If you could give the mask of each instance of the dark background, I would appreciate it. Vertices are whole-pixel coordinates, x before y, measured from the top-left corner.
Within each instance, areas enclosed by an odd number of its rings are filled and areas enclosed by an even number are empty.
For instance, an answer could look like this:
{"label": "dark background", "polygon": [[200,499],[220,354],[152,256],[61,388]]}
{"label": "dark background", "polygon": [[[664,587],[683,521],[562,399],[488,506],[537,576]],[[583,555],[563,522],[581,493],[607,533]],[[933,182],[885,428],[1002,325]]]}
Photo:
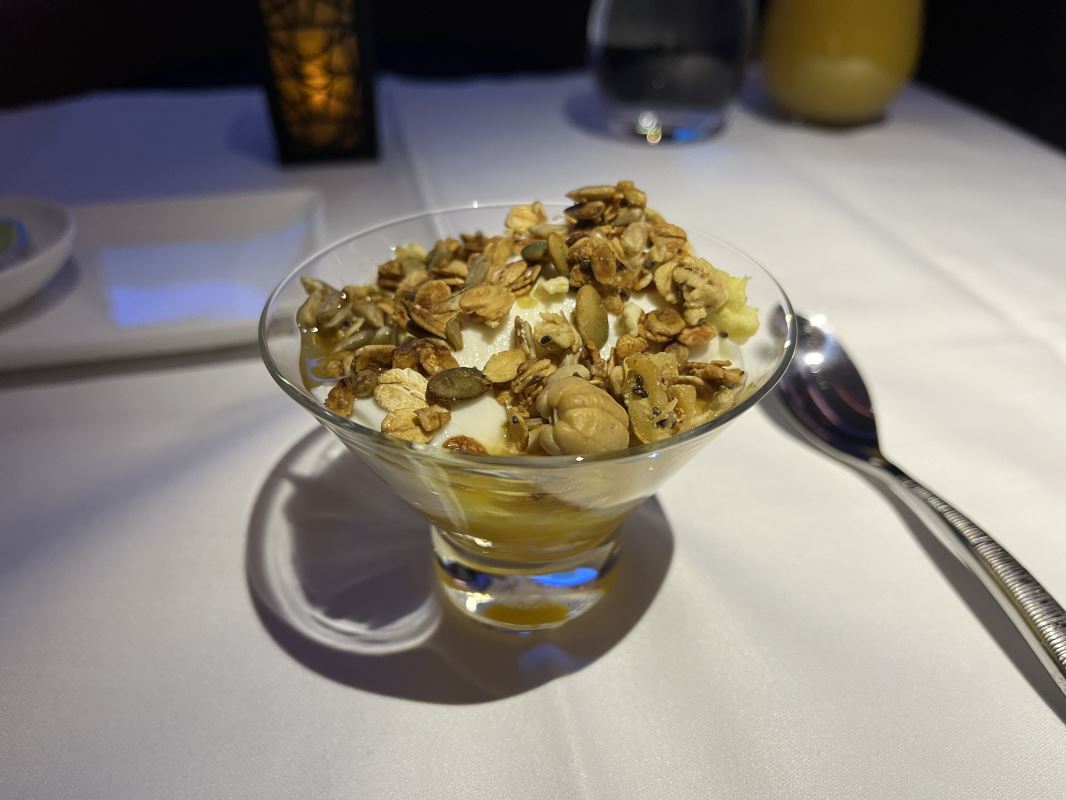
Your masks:
{"label": "dark background", "polygon": [[[257,6],[254,0],[184,0],[180,4],[137,0],[0,0],[0,106],[21,105],[97,89],[140,87],[188,87],[260,83],[261,50],[257,34]],[[927,0],[925,44],[917,79],[999,116],[1066,151],[1066,0]],[[373,4],[375,46],[379,69],[410,75],[443,77],[484,73],[549,71],[579,68],[584,62],[585,23],[590,0],[540,0],[533,4],[515,4],[489,0],[381,0]]]}

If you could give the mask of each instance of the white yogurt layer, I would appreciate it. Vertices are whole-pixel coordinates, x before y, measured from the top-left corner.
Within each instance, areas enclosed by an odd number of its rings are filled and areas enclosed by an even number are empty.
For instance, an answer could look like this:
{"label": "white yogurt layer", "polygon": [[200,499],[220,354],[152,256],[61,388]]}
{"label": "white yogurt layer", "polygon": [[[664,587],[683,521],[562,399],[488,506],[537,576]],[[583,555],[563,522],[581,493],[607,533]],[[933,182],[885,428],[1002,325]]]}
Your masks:
{"label": "white yogurt layer", "polygon": [[[482,368],[493,354],[514,348],[514,319],[522,318],[535,328],[541,321],[540,313],[558,313],[571,322],[577,293],[552,294],[545,290],[543,281],[539,281],[533,291],[518,300],[512,307],[509,317],[494,329],[466,317],[462,328],[463,348],[453,354],[460,366]],[[463,435],[477,439],[490,453],[503,453],[506,449],[505,427],[506,411],[489,392],[474,400],[455,404],[450,408],[451,420],[434,434],[430,444],[440,444],[452,436]],[[690,348],[690,361],[729,359],[741,367],[739,349],[735,343],[717,337],[706,344]],[[387,412],[372,398],[356,399],[351,420],[377,431]],[[608,314],[610,335],[600,355],[606,360],[618,339],[626,332],[622,315]],[[668,305],[653,290],[632,295],[630,300],[646,312]],[[323,402],[331,387],[327,384],[316,386],[312,393]]]}

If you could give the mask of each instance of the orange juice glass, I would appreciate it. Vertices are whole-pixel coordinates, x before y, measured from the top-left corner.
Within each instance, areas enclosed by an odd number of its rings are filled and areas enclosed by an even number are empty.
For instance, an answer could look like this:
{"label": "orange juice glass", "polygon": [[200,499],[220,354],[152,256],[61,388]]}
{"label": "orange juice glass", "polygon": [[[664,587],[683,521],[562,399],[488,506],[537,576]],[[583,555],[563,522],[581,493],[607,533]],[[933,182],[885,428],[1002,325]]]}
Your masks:
{"label": "orange juice glass", "polygon": [[762,76],[769,95],[784,112],[798,119],[826,125],[855,125],[877,120],[911,77],[921,48],[922,0],[772,0],[768,7],[763,27]]}

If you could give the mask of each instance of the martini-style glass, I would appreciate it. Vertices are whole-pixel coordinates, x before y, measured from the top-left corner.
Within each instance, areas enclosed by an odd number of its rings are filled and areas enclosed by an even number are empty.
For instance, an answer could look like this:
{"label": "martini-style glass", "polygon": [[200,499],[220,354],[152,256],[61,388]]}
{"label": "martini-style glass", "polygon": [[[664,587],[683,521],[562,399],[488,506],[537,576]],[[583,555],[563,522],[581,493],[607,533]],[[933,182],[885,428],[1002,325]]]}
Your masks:
{"label": "martini-style glass", "polygon": [[[281,388],[356,454],[401,497],[428,520],[438,577],[445,594],[462,610],[482,622],[498,627],[527,630],[558,626],[588,610],[609,588],[620,548],[616,532],[623,519],[734,420],[754,407],[771,389],[787,367],[795,347],[795,325],[789,300],[773,277],[748,256],[724,242],[690,229],[688,233],[696,252],[730,274],[749,276],[748,301],[760,311],[760,330],[739,349],[748,381],[736,406],[706,424],[659,442],[594,456],[497,456],[465,454],[438,447],[401,441],[329,411],[306,386],[301,376],[299,331],[295,314],[307,295],[299,279],[307,275],[338,286],[373,282],[377,266],[393,257],[394,247],[417,241],[429,246],[439,238],[502,228],[509,205],[451,208],[393,221],[346,237],[300,264],[272,293],[261,317],[259,337],[262,356],[269,371]],[[770,324],[778,309],[784,309],[785,326]],[[354,531],[361,524],[357,516],[350,521]]]}

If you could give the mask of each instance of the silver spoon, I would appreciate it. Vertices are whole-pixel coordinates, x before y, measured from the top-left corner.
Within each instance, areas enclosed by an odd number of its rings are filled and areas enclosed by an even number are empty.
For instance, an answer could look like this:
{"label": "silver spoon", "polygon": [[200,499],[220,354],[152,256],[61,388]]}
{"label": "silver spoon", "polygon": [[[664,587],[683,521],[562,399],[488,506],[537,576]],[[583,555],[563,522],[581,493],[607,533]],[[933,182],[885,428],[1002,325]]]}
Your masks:
{"label": "silver spoon", "polygon": [[796,355],[779,385],[779,396],[801,434],[817,448],[879,480],[926,521],[935,534],[978,577],[1028,643],[1062,692],[1066,695],[1066,611],[1008,551],[959,511],[885,458],[880,449],[871,400],[861,376],[820,315],[807,319],[797,314],[798,332]]}

